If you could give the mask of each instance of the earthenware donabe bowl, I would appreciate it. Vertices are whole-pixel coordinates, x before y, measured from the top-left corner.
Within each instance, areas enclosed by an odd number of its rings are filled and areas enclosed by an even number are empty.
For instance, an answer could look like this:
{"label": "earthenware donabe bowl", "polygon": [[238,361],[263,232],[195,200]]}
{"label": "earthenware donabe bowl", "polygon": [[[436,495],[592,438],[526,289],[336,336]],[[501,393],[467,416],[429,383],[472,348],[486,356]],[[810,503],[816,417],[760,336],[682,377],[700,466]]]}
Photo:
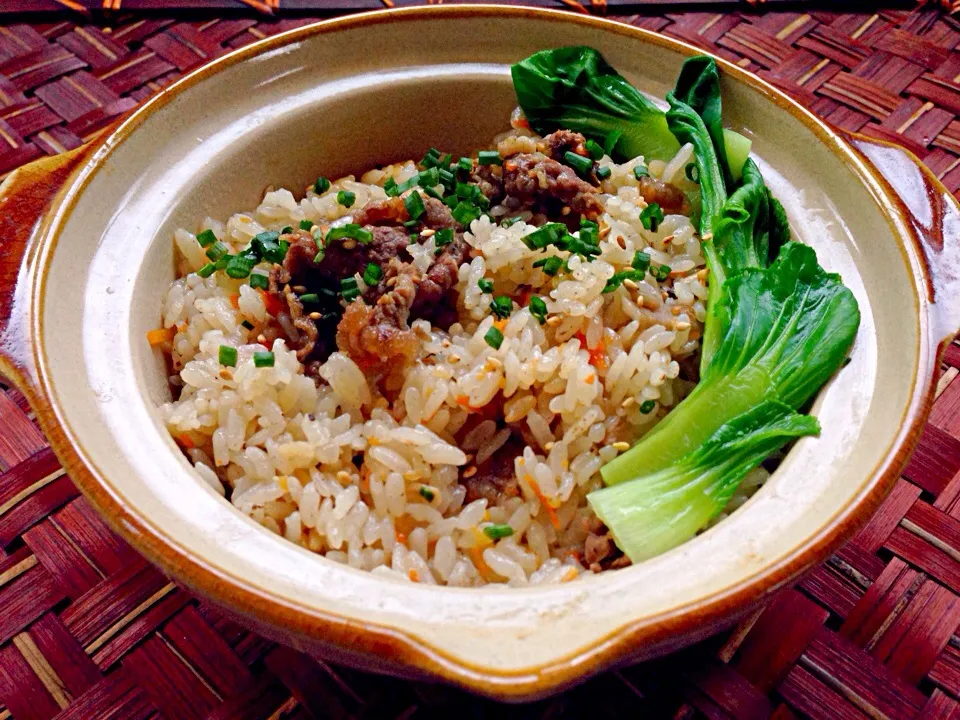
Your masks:
{"label": "earthenware donabe bowl", "polygon": [[821,393],[813,409],[824,427],[820,437],[800,440],[763,490],[730,518],[687,544],[641,565],[555,587],[459,589],[400,583],[343,567],[288,543],[236,512],[200,480],[162,427],[155,406],[169,396],[161,360],[145,342],[145,333],[158,325],[160,297],[173,276],[173,230],[256,204],[268,184],[303,188],[318,175],[337,176],[383,162],[419,156],[431,145],[457,153],[483,146],[505,126],[514,102],[508,65],[537,50],[571,43],[595,46],[640,89],[662,98],[693,47],[627,26],[564,13],[512,8],[445,6],[351,17],[295,30],[232,53],[162,92],[118,127],[74,152],[25,167],[8,178],[0,193],[0,344],[4,371],[25,391],[60,458],[87,497],[129,541],[171,575],[269,636],[325,658],[383,672],[450,681],[491,696],[517,699],[544,695],[612,665],[661,654],[705,636],[746,612],[829,554],[874,512],[908,458],[931,404],[939,351],[960,324],[960,214],[952,197],[911,157],[896,148],[840,136],[770,86],[722,61],[724,122],[750,135],[768,183],[787,208],[795,235],[815,248],[823,265],[841,274],[860,302],[863,318],[850,363]]}

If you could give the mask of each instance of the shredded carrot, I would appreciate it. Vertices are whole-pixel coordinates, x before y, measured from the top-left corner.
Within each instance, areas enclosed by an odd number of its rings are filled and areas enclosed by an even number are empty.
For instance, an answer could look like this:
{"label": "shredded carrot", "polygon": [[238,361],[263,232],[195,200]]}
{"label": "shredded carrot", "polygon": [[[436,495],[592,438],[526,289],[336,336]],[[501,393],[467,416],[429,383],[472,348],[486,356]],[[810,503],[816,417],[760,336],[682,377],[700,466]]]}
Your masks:
{"label": "shredded carrot", "polygon": [[415,582],[419,582],[420,578],[418,572],[413,568],[408,569],[408,576],[411,581]]}
{"label": "shredded carrot", "polygon": [[239,301],[240,295],[237,293],[231,293],[228,297],[231,304],[235,309],[239,309]]}
{"label": "shredded carrot", "polygon": [[523,286],[519,293],[517,300],[518,304],[522,306],[522,307],[526,307],[529,303],[530,298],[533,294],[531,287]]}
{"label": "shredded carrot", "polygon": [[607,366],[606,359],[606,343],[605,339],[601,337],[599,344],[592,348],[588,346],[586,336],[582,331],[578,331],[574,336],[580,341],[581,349],[586,349],[588,352],[590,364],[600,370],[605,370]]}
{"label": "shredded carrot", "polygon": [[275,317],[283,310],[283,306],[280,300],[272,294],[266,292],[261,289],[260,291],[261,297],[264,303],[267,313]]}
{"label": "shredded carrot", "polygon": [[560,529],[560,521],[555,509],[548,498],[543,494],[537,482],[528,474],[527,479],[530,486],[545,510],[552,526],[556,529]]}
{"label": "shredded carrot", "polygon": [[146,335],[148,342],[151,346],[156,346],[173,340],[176,331],[175,328],[159,328],[147,332]]}
{"label": "shredded carrot", "polygon": [[177,441],[186,449],[194,449],[195,445],[190,437],[187,433],[182,433],[177,436]]}
{"label": "shredded carrot", "polygon": [[407,544],[407,537],[404,533],[397,531],[395,535],[396,542],[405,545]]}
{"label": "shredded carrot", "polygon": [[508,319],[498,319],[493,322],[493,326],[502,332],[506,326]]}
{"label": "shredded carrot", "polygon": [[469,548],[468,552],[475,566],[484,580],[491,581],[496,580],[496,575],[483,558],[482,550],[479,547],[476,546]]}

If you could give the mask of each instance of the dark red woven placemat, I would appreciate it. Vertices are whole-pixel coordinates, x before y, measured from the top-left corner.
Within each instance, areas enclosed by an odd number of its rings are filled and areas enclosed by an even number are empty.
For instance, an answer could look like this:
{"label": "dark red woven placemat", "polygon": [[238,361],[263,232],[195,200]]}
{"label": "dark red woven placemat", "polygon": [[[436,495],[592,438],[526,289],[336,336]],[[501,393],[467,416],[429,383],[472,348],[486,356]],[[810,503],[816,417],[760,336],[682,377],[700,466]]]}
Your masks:
{"label": "dark red woven placemat", "polygon": [[[0,720],[183,718],[561,718],[941,718],[960,717],[960,386],[960,346],[952,345],[946,359],[937,401],[917,453],[883,508],[858,537],[823,566],[733,631],[667,658],[601,676],[565,694],[527,706],[500,706],[447,687],[405,682],[325,665],[244,631],[167,580],[107,529],[64,475],[19,392],[0,385]],[[898,141],[922,157],[954,193],[960,188],[960,23],[934,9],[863,14],[776,12],[749,15],[705,13],[624,17],[629,22],[703,45],[772,81],[835,125]],[[0,24],[0,172],[74,146],[137,103],[203,62],[262,37],[309,21],[305,18],[265,21],[247,17],[179,21],[171,17],[117,17],[107,24],[85,23],[70,14],[41,24]]]}

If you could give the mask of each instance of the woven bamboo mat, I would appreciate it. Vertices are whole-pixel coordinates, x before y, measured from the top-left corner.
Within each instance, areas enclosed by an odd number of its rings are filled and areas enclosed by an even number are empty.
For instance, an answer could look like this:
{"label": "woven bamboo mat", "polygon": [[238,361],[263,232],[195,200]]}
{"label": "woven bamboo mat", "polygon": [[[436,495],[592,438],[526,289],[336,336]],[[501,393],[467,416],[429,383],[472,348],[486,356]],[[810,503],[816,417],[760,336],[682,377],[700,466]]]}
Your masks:
{"label": "woven bamboo mat", "polygon": [[[670,657],[601,676],[563,695],[528,706],[499,706],[450,688],[382,678],[319,663],[241,629],[170,582],[109,531],[63,473],[19,392],[0,384],[0,720],[139,718],[236,720],[242,718],[656,718],[960,718],[960,346],[953,345],[947,355],[934,409],[915,456],[883,508],[852,543],[737,629]],[[765,77],[838,126],[897,141],[922,157],[955,193],[960,183],[960,23],[934,9],[856,14],[781,12],[748,15],[705,13],[623,17],[628,22],[703,45]],[[185,22],[161,15],[82,19],[68,14],[37,24],[0,24],[0,172],[72,147],[190,69],[236,47],[309,21],[305,18],[270,21],[246,16]]]}

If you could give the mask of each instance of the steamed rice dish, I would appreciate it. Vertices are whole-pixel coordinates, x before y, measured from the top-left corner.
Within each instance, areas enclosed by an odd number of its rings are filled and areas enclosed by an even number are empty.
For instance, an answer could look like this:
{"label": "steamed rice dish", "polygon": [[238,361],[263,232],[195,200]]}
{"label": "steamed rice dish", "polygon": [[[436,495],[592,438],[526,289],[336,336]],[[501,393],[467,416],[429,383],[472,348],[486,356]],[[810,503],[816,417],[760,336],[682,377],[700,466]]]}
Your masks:
{"label": "steamed rice dish", "polygon": [[[160,409],[167,428],[203,479],[242,512],[274,533],[337,562],[408,581],[465,586],[562,582],[630,564],[588,506],[586,495],[602,486],[599,470],[657,424],[694,387],[707,291],[701,240],[691,220],[693,147],[684,144],[670,162],[634,158],[619,164],[583,136],[562,130],[541,138],[517,115],[510,130],[472,158],[454,158],[432,149],[423,159],[390,165],[331,182],[322,177],[304,192],[269,188],[258,208],[175,233],[179,272],[162,301],[162,329],[151,338],[168,356],[174,400]],[[744,498],[767,477],[758,467],[737,491]]]}

